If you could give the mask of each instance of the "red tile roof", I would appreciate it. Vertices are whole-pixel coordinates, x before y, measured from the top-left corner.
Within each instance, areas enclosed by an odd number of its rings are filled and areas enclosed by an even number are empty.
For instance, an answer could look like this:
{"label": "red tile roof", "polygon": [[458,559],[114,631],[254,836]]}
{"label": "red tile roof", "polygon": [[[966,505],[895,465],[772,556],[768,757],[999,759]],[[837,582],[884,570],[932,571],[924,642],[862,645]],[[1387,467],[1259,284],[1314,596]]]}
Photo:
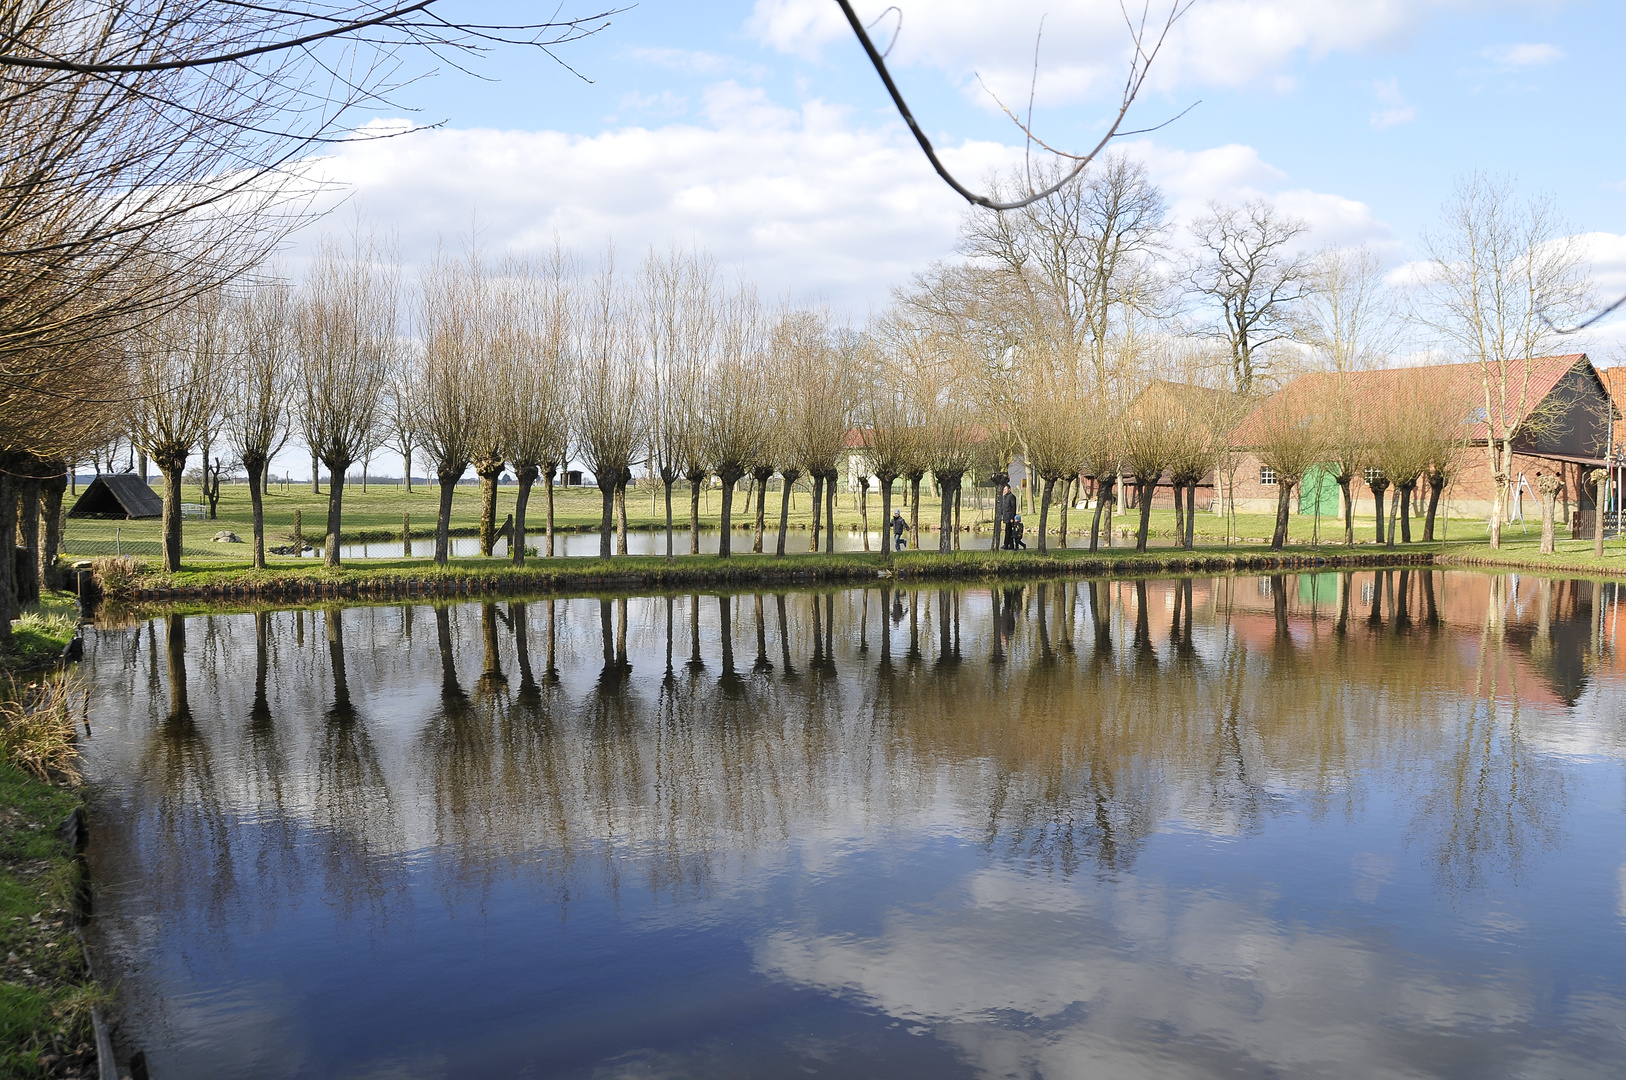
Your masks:
{"label": "red tile roof", "polygon": [[[1348,373],[1314,373],[1299,377],[1278,393],[1349,394],[1371,402],[1374,408],[1426,380],[1439,391],[1460,402],[1465,422],[1484,401],[1481,366],[1478,362],[1383,369]],[[1578,364],[1588,360],[1584,352],[1534,358],[1528,361],[1528,387],[1524,395],[1524,413],[1518,418],[1521,423]],[[1259,406],[1232,433],[1233,446],[1253,446],[1262,440],[1255,430],[1265,405]],[[1480,443],[1488,437],[1488,425],[1482,418],[1467,430],[1467,440]],[[1515,368],[1514,379],[1522,375]]]}

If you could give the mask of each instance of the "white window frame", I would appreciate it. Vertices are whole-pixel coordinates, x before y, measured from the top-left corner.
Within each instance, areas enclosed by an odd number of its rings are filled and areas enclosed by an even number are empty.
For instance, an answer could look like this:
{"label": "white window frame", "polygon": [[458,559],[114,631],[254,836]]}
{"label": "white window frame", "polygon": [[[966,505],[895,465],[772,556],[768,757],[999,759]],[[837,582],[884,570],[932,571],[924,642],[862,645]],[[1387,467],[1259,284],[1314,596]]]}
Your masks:
{"label": "white window frame", "polygon": [[1277,486],[1280,481],[1275,471],[1272,467],[1265,465],[1260,465],[1260,471],[1259,482],[1261,486]]}

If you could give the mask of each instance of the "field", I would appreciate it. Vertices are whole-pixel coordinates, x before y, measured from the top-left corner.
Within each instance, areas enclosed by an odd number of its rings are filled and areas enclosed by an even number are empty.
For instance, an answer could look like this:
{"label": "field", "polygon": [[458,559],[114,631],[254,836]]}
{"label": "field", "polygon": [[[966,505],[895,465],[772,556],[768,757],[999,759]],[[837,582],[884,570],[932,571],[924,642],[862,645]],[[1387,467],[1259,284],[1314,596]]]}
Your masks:
{"label": "field", "polygon": [[[410,495],[398,484],[371,484],[364,493],[358,484],[347,486],[344,497],[343,540],[348,541],[399,539],[408,520],[414,537],[432,536],[439,494],[433,485],[417,485]],[[159,521],[66,520],[64,555],[70,558],[117,554],[154,558],[161,554]],[[217,531],[230,530],[246,541],[251,539],[250,501],[246,485],[223,486],[217,519],[187,519],[183,528],[183,551],[186,562],[244,561],[244,547],[212,540]],[[312,493],[308,485],[276,486],[264,499],[268,547],[285,541],[299,512],[306,538],[319,538],[325,531],[327,495]],[[562,531],[591,531],[598,527],[602,503],[597,488],[557,489],[555,527]],[[627,501],[629,529],[646,530],[665,526],[661,488],[644,485],[629,491]],[[455,490],[451,525],[455,535],[474,536],[480,523],[479,486],[465,483]],[[1296,544],[1337,542],[1342,534],[1337,520],[1296,515],[1290,519],[1289,539]],[[962,527],[973,530],[961,546],[987,545],[992,512],[968,494],[962,506]],[[800,483],[793,493],[791,550],[806,550],[811,495]],[[1238,514],[1234,541],[1245,544],[1267,542],[1275,522],[1269,514]],[[1196,530],[1199,546],[1224,545],[1227,520],[1200,510]],[[856,532],[861,522],[857,496],[842,490],[837,499],[836,528]],[[1484,523],[1470,519],[1451,519],[1440,531],[1452,540],[1483,539]],[[528,506],[527,527],[530,537],[540,536],[545,522],[545,495],[537,488]],[[701,527],[716,529],[720,514],[720,491],[707,488],[702,492]],[[687,527],[689,505],[686,484],[674,490],[673,523],[680,532]],[[1069,511],[1069,546],[1077,546],[1090,521],[1090,511]],[[733,512],[736,526],[755,524],[755,502],[737,493]],[[923,530],[937,523],[939,500],[923,492],[918,516]],[[1173,511],[1153,512],[1150,529],[1154,537],[1173,537]],[[499,524],[513,511],[517,487],[499,487],[497,517]],[[868,499],[869,529],[878,533],[882,527],[879,495]],[[779,492],[768,491],[769,531],[777,527]],[[1137,521],[1134,512],[1116,514],[1113,525],[1120,535]],[[1372,523],[1356,520],[1357,542],[1371,542]],[[201,491],[194,487],[182,489],[182,502],[202,503]],[[1051,508],[1051,544],[1055,544],[1060,508]],[[1037,516],[1026,513],[1031,548]],[[893,504],[910,514],[896,495]],[[1420,536],[1420,518],[1413,531]]]}

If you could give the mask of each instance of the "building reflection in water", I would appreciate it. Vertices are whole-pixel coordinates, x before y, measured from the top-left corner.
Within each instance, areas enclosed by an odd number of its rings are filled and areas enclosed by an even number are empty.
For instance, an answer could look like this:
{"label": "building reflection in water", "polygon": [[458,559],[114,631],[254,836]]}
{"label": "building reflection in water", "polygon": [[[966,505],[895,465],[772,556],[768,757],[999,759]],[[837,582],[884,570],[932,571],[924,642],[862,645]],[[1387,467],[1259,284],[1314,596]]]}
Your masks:
{"label": "building reflection in water", "polygon": [[[1086,1057],[1130,1035],[1065,1020],[1077,1003],[1111,998],[1089,968],[1132,939],[1155,950],[1236,948],[1244,927],[1288,966],[1293,935],[1310,928],[1340,964],[1371,953],[1332,932],[1334,901],[1310,901],[1297,932],[1237,878],[1175,902],[1166,853],[1172,844],[1253,845],[1321,823],[1395,820],[1396,850],[1353,855],[1359,898],[1416,875],[1431,903],[1468,904],[1552,870],[1572,837],[1578,758],[1621,760],[1614,588],[1606,584],[1419,570],[1015,585],[605,598],[166,617],[94,636],[89,666],[96,689],[90,768],[100,793],[92,868],[106,886],[99,940],[149,993],[137,1029],[189,1026],[152,955],[155,920],[166,948],[223,956],[226,927],[245,920],[270,938],[306,904],[331,911],[335,927],[377,941],[426,918],[425,905],[460,911],[521,886],[532,908],[590,924],[638,896],[715,919],[718,900],[792,879],[811,890],[856,850],[911,863],[942,842],[964,846],[956,894],[972,898],[953,918],[858,888],[880,930],[826,934],[791,899],[748,934],[752,977],[844,998],[939,1031],[961,1065],[1010,1059],[1059,1067],[1067,1045]],[[1253,1017],[1230,1052],[1207,1060],[1288,1068],[1311,1050]],[[1119,970],[1126,996],[1156,1021],[1173,954],[1143,970]],[[1293,874],[1262,846],[1243,846],[1253,873]],[[1044,1019],[1049,1040],[1020,1034],[1000,1013]],[[1190,1017],[1166,1016],[1180,1038],[1201,1041]],[[1011,948],[1002,958],[970,943],[975,933]],[[1605,1016],[1623,1018],[1620,998],[1599,990]],[[1353,1006],[1336,994],[1314,1006],[1330,1015]],[[1380,998],[1384,975],[1368,973],[1360,985]],[[1356,1009],[1380,1027],[1381,1001]],[[1038,939],[1010,945],[1018,923]],[[1103,1023],[1130,1023],[1103,1003]],[[945,992],[944,978],[982,986]]]}

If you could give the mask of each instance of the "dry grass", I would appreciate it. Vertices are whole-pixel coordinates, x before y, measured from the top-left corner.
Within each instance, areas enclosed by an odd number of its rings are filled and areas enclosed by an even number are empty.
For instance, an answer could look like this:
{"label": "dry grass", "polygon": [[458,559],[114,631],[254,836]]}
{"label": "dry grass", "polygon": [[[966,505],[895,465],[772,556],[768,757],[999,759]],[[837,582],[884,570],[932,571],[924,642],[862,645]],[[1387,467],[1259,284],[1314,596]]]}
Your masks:
{"label": "dry grass", "polygon": [[76,733],[72,705],[78,688],[75,679],[60,673],[24,685],[11,680],[4,700],[0,700],[0,759],[43,781],[65,780],[71,783],[78,782]]}
{"label": "dry grass", "polygon": [[126,598],[132,594],[137,580],[144,569],[139,561],[129,556],[103,556],[92,561],[92,571],[103,596],[112,599]]}

